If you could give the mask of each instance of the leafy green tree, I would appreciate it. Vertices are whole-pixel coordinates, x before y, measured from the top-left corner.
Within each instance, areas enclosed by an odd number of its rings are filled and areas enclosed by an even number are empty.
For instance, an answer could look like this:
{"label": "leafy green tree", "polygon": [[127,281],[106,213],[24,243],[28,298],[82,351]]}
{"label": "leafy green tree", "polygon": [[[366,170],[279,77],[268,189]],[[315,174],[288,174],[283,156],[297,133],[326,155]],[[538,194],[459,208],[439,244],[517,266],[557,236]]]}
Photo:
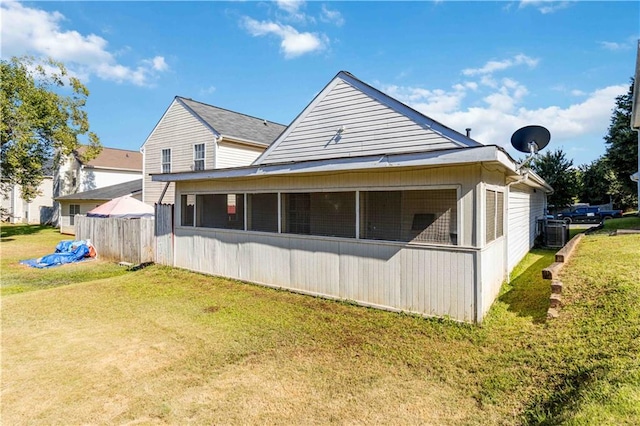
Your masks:
{"label": "leafy green tree", "polygon": [[603,156],[589,164],[579,166],[579,195],[578,197],[581,202],[597,205],[606,204],[610,202],[617,206],[621,203],[622,192],[621,185],[611,167],[607,158]]}
{"label": "leafy green tree", "polygon": [[565,154],[560,148],[555,151],[548,151],[544,154],[534,158],[531,164],[531,169],[543,178],[547,183],[553,187],[554,193],[548,196],[548,202],[549,204],[561,209],[571,206],[578,194],[579,189],[578,184],[578,176],[576,171],[573,167],[573,160],[567,160]]}
{"label": "leafy green tree", "polygon": [[607,134],[604,138],[607,146],[606,157],[621,186],[620,200],[623,208],[633,206],[637,201],[637,184],[630,180],[630,176],[638,170],[638,142],[637,135],[631,128],[631,114],[634,82],[632,78],[629,89],[627,93],[616,98],[616,105],[611,118],[611,122]]}
{"label": "leafy green tree", "polygon": [[9,60],[0,60],[0,110],[2,117],[0,124],[1,166],[3,186],[17,184],[21,186],[23,199],[30,201],[38,195],[38,187],[44,176],[44,165],[52,161],[56,151],[63,155],[67,155],[79,148],[83,140],[89,148],[83,153],[85,161],[94,158],[102,150],[98,136],[90,131],[87,113],[83,109],[90,91],[76,78],[69,75],[63,64],[50,59],[38,62],[32,57],[14,57]]}

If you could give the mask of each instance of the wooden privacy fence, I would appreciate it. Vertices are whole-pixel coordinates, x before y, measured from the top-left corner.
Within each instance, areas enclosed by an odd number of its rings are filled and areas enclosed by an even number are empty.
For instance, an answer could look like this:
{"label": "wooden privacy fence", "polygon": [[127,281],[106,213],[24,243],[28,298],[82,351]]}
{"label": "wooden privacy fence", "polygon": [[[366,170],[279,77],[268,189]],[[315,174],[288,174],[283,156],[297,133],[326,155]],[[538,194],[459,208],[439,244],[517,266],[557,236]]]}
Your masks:
{"label": "wooden privacy fence", "polygon": [[90,239],[97,251],[99,258],[116,261],[130,262],[135,264],[154,261],[155,244],[154,237],[154,218],[133,219],[113,218],[100,218],[77,215],[75,219],[75,235],[77,240],[85,240]]}
{"label": "wooden privacy fence", "polygon": [[174,206],[171,204],[155,204],[155,234],[156,238],[155,253],[155,263],[172,266],[173,264],[173,212]]}

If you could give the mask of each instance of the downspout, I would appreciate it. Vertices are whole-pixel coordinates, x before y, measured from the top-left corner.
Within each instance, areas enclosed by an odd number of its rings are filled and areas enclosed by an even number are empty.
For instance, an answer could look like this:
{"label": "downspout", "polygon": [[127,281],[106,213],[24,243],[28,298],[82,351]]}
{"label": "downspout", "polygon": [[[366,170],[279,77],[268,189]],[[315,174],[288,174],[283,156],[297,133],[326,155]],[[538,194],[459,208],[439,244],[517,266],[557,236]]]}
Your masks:
{"label": "downspout", "polygon": [[223,137],[222,135],[216,136],[214,135],[213,153],[214,159],[213,164],[213,168],[216,169],[218,168],[218,144],[222,141]]}
{"label": "downspout", "polygon": [[505,243],[504,248],[504,262],[505,274],[507,279],[507,283],[511,282],[510,281],[510,277],[509,260],[508,256],[509,252],[509,244],[510,240],[509,231],[509,212],[510,208],[509,204],[510,194],[510,186],[517,184],[522,183],[528,180],[529,176],[528,171],[525,171],[523,175],[517,180],[506,185],[505,200],[505,208],[506,226],[504,226]]}

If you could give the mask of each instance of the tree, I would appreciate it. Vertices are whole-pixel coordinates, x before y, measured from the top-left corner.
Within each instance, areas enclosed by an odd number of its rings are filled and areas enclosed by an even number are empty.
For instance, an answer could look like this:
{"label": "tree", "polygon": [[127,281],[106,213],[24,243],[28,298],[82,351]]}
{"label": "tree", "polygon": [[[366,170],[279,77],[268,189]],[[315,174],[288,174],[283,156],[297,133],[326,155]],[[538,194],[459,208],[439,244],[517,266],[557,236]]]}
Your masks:
{"label": "tree", "polygon": [[638,142],[637,135],[631,128],[631,115],[634,80],[631,78],[631,84],[627,93],[616,98],[616,105],[612,115],[608,133],[604,138],[607,145],[606,157],[612,169],[621,185],[621,207],[629,207],[637,202],[637,184],[630,180],[630,176],[637,171],[638,165]]}
{"label": "tree", "polygon": [[612,201],[617,207],[621,203],[623,195],[621,185],[612,169],[607,157],[603,156],[594,161],[588,165],[583,165],[579,166],[579,197],[580,201],[594,205],[606,204]]}
{"label": "tree", "polygon": [[[38,62],[32,57],[13,58],[9,60],[0,60],[0,110],[2,117],[0,124],[1,166],[3,186],[17,184],[21,187],[23,200],[30,201],[38,195],[38,187],[44,176],[44,165],[53,160],[56,151],[63,155],[68,155],[81,146],[81,137],[89,148],[82,153],[85,161],[96,157],[101,149],[100,141],[96,134],[90,131],[87,113],[83,109],[90,91],[77,78],[69,76],[63,64],[50,59]],[[62,92],[71,90],[71,95],[66,95]]]}
{"label": "tree", "polygon": [[547,183],[553,187],[554,191],[548,198],[548,203],[558,208],[565,208],[571,206],[574,202],[575,197],[578,195],[578,179],[576,171],[573,167],[573,161],[565,159],[565,153],[560,149],[552,152],[548,151],[543,155],[538,156],[534,158],[530,168],[543,178]]}

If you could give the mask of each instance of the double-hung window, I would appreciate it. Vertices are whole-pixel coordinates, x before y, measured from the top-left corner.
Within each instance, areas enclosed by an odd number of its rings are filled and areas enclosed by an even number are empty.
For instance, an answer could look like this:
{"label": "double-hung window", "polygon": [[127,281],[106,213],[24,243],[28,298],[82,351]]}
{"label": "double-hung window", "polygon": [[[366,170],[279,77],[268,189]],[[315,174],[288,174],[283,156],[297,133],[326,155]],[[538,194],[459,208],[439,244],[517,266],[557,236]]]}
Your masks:
{"label": "double-hung window", "polygon": [[80,214],[80,205],[74,204],[70,204],[69,207],[69,224],[74,227],[75,221],[75,215]]}
{"label": "double-hung window", "polygon": [[162,149],[161,160],[161,169],[162,173],[171,173],[171,149]]}
{"label": "double-hung window", "polygon": [[198,144],[194,145],[194,170],[198,171],[199,170],[204,170],[205,168],[205,143],[200,143],[202,144]]}

